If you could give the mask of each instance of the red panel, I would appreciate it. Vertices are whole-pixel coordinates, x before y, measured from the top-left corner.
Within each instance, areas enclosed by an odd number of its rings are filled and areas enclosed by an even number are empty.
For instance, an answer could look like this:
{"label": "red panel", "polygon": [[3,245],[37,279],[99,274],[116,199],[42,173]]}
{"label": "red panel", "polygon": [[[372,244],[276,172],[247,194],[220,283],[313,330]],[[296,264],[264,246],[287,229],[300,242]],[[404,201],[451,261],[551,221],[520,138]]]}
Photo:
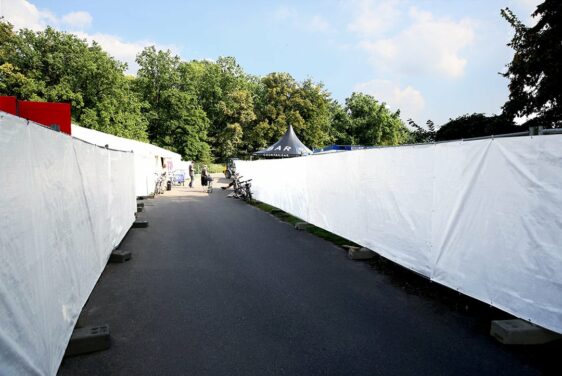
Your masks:
{"label": "red panel", "polygon": [[49,127],[54,125],[58,125],[60,131],[70,135],[71,133],[71,106],[67,103],[33,102],[24,101],[18,101],[18,116],[22,117]]}
{"label": "red panel", "polygon": [[10,96],[0,96],[0,111],[6,112],[12,114],[12,115],[16,115],[17,107],[17,102],[16,97]]}

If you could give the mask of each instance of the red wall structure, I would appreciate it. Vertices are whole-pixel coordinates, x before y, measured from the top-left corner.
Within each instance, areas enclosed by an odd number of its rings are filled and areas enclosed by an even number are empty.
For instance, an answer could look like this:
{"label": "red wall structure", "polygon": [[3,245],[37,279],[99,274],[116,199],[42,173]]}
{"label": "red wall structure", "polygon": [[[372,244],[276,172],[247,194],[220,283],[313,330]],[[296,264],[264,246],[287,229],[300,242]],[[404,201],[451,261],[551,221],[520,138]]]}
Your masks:
{"label": "red wall structure", "polygon": [[12,96],[0,96],[0,110],[35,122],[53,128],[71,136],[71,105],[67,103],[37,102],[27,101],[20,101]]}
{"label": "red wall structure", "polygon": [[58,126],[58,130],[69,135],[71,134],[71,105],[68,103],[33,102],[28,101],[18,101],[18,114],[16,115],[49,127]]}
{"label": "red wall structure", "polygon": [[16,97],[12,96],[0,96],[0,111],[6,112],[11,114],[13,115],[17,115],[17,101]]}

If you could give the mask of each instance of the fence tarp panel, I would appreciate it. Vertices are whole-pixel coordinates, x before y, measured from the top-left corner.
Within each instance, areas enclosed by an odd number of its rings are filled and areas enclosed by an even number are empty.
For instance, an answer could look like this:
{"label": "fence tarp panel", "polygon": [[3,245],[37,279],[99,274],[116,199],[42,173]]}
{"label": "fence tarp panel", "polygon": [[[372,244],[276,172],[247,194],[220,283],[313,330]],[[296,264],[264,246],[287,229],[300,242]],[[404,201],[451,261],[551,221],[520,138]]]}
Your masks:
{"label": "fence tarp panel", "polygon": [[246,178],[252,178],[254,196],[260,200],[376,251],[382,255],[435,281],[547,328],[562,333],[562,195],[562,135],[534,137],[500,138],[485,140],[364,150],[279,160],[237,161],[237,171]]}
{"label": "fence tarp panel", "polygon": [[157,176],[162,173],[162,167],[160,158],[165,158],[171,161],[174,168],[181,165],[181,156],[178,154],[151,144],[112,135],[72,124],[72,135],[75,137],[90,143],[103,147],[107,145],[110,149],[114,149],[134,152],[134,170],[135,192],[137,196],[147,196],[153,194],[155,189]]}
{"label": "fence tarp panel", "polygon": [[4,177],[0,199],[0,211],[2,215],[0,238],[0,333],[0,363],[3,374],[56,374],[78,316],[101,273],[112,250],[122,239],[134,220],[136,205],[134,190],[132,153],[112,151],[94,146],[7,114],[1,114],[0,119],[0,172]]}

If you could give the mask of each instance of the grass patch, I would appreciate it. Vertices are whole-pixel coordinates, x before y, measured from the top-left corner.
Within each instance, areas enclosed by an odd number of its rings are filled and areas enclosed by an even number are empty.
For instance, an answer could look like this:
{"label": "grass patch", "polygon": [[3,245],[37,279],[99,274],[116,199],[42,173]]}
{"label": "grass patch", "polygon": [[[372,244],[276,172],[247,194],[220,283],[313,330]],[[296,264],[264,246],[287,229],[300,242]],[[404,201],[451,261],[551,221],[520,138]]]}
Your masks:
{"label": "grass patch", "polygon": [[[225,169],[225,165],[223,164],[211,163],[207,165],[209,173],[223,173]],[[203,166],[206,163],[198,162],[194,164],[195,172],[196,174],[200,174]]]}
{"label": "grass patch", "polygon": [[[338,246],[348,245],[359,246],[350,240],[346,239],[328,231],[310,224],[305,231],[309,232]],[[290,214],[285,212],[282,210],[273,206],[257,201],[255,201],[251,204],[260,209],[273,215],[283,221],[289,223],[293,225],[300,222],[306,222],[301,219]]]}
{"label": "grass patch", "polygon": [[223,164],[218,164],[214,163],[209,165],[208,166],[209,172],[212,173],[223,173],[225,169],[225,165]]}

